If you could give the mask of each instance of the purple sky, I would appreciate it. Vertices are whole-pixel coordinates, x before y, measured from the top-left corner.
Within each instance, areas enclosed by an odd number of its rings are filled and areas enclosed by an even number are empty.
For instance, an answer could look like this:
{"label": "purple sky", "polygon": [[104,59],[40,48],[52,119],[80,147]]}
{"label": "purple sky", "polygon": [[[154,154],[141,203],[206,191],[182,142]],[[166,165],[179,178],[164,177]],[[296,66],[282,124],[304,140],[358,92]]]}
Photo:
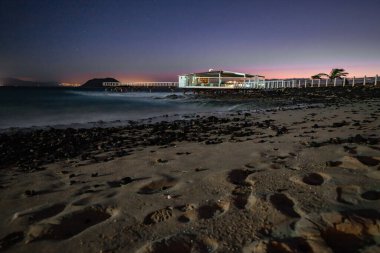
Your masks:
{"label": "purple sky", "polygon": [[119,0],[112,1],[86,0],[0,0],[0,77],[10,76],[34,80],[55,80],[65,82],[83,82],[90,78],[110,76],[124,81],[153,80],[176,80],[178,74],[207,70],[210,68],[231,70],[264,75],[268,78],[277,77],[306,77],[319,72],[328,72],[333,67],[343,67],[353,76],[380,74],[380,0],[374,0],[229,0]]}

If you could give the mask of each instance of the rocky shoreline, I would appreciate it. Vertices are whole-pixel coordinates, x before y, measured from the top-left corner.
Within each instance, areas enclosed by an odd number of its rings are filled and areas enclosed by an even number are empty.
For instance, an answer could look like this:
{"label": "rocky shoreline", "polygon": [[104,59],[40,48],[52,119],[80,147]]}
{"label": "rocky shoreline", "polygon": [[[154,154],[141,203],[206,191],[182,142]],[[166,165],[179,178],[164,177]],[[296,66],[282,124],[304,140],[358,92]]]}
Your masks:
{"label": "rocky shoreline", "polygon": [[275,136],[286,132],[286,128],[274,125],[269,121],[257,122],[251,122],[252,114],[247,112],[243,113],[236,112],[226,117],[219,118],[214,116],[204,116],[186,120],[164,121],[151,124],[139,124],[130,122],[128,126],[122,127],[78,129],[71,128],[61,129],[57,129],[51,128],[39,130],[25,131],[20,130],[14,133],[0,135],[0,169],[5,169],[9,167],[16,166],[25,171],[32,170],[38,170],[38,166],[54,162],[79,156],[83,159],[96,159],[95,153],[113,152],[114,154],[109,156],[110,159],[127,155],[135,148],[144,148],[150,146],[161,146],[170,145],[175,142],[203,142],[208,145],[220,143],[227,139],[232,140],[236,137],[248,137],[254,135],[254,132],[248,129],[254,126],[260,128],[271,128]]}
{"label": "rocky shoreline", "polygon": [[[227,113],[223,116],[184,116],[189,119],[167,121],[163,120],[155,123],[145,123],[141,121],[127,121],[125,126],[107,127],[98,127],[76,128],[60,126],[60,128],[48,127],[37,129],[17,129],[0,133],[0,169],[5,169],[16,165],[21,171],[30,171],[39,170],[42,165],[79,156],[83,159],[92,159],[96,161],[96,154],[103,152],[114,152],[108,159],[119,157],[129,154],[135,148],[143,148],[148,146],[169,145],[177,141],[202,142],[209,144],[214,144],[222,142],[221,137],[225,140],[244,136],[248,137],[254,135],[254,132],[246,129],[253,126],[265,128],[269,127],[274,129],[274,134],[281,133],[281,126],[272,125],[271,122],[252,122],[252,113],[246,110],[245,112]],[[265,100],[270,100],[272,106],[276,105],[277,109],[265,110],[269,112],[275,110],[299,110],[303,108],[313,108],[315,103],[320,103],[327,107],[365,99],[380,98],[380,89],[372,87],[359,87],[353,88],[331,87],[327,89],[288,89],[245,94],[238,96],[230,94],[224,94],[218,99],[229,100],[238,100],[252,98]],[[216,94],[203,94],[195,97],[205,99]],[[304,104],[302,108],[295,105]],[[290,104],[294,107],[287,108]]]}

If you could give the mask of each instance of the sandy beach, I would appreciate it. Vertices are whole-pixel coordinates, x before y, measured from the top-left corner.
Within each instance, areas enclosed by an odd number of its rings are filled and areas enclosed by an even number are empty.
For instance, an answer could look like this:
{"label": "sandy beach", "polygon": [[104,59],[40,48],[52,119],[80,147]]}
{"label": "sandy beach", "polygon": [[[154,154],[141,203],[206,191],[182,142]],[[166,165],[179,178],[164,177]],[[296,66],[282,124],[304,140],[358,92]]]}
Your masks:
{"label": "sandy beach", "polygon": [[133,124],[123,127],[107,128],[18,131],[2,134],[0,140],[1,161],[0,178],[0,251],[9,252],[135,252],[139,253],[204,252],[327,252],[380,252],[380,98],[357,98],[292,108],[278,108],[264,111],[227,113],[223,116],[196,116],[188,119],[147,124]]}

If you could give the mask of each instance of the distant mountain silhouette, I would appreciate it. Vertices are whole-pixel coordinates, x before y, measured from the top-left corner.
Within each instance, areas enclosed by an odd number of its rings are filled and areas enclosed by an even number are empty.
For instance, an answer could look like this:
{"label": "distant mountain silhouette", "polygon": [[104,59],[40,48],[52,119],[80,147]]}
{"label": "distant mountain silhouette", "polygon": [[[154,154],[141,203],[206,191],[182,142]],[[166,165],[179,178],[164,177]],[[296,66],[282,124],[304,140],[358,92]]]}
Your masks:
{"label": "distant mountain silhouette", "polygon": [[80,86],[83,87],[93,88],[96,87],[103,87],[103,82],[119,82],[119,81],[113,78],[97,78],[89,80],[87,82]]}
{"label": "distant mountain silhouette", "polygon": [[59,86],[59,83],[57,82],[50,82],[32,81],[28,81],[22,80],[15,78],[4,78],[0,79],[0,86],[8,86],[27,87],[55,87]]}

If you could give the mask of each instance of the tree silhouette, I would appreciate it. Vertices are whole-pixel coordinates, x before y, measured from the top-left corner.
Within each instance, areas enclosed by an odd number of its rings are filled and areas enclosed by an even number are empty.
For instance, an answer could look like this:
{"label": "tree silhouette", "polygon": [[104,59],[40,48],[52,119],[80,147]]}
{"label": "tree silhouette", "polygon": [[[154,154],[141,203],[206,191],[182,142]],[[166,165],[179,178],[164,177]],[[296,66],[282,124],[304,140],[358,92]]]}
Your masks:
{"label": "tree silhouette", "polygon": [[321,73],[311,76],[312,79],[320,79],[324,76],[328,77],[331,80],[336,78],[341,79],[349,74],[346,71],[345,73],[345,69],[337,68],[333,68],[330,73],[331,74]]}

